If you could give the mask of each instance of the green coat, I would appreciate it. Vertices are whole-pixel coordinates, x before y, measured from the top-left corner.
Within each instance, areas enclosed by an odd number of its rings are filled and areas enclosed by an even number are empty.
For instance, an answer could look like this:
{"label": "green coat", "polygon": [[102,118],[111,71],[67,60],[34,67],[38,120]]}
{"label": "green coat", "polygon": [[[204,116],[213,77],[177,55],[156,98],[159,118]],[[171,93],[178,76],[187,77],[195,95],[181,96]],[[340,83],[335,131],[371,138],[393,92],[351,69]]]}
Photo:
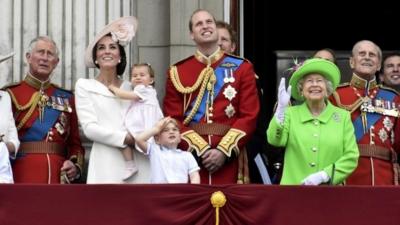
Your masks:
{"label": "green coat", "polygon": [[283,126],[279,123],[274,116],[270,122],[267,132],[267,138],[269,143],[275,146],[286,147],[285,152],[283,174],[280,184],[294,185],[299,183],[310,174],[323,170],[332,178],[332,168],[335,163],[333,183],[336,184],[342,183],[353,171],[357,165],[359,153],[354,133],[354,129],[349,112],[334,106],[329,101],[324,111],[316,118],[314,118],[305,103],[300,105],[286,108]]}

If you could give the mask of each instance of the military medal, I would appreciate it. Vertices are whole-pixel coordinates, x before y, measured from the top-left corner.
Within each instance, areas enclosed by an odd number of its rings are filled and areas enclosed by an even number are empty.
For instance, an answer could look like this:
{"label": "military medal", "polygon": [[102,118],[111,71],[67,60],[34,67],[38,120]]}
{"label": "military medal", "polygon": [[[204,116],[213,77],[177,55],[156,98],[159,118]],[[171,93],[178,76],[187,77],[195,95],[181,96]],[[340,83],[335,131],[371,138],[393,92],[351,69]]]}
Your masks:
{"label": "military medal", "polygon": [[48,103],[49,98],[46,94],[41,91],[39,98],[38,105],[39,112],[39,116],[40,122],[42,122],[44,118],[45,107],[47,106],[47,101]]}
{"label": "military medal", "polygon": [[224,69],[224,80],[223,78],[224,83],[228,83],[229,81],[227,69]]}
{"label": "military medal", "polygon": [[230,83],[234,83],[235,81],[235,79],[233,75],[233,70],[231,67],[230,71],[230,75],[229,80]]}
{"label": "military medal", "polygon": [[[234,83],[235,81],[235,79],[233,73],[233,69],[231,68],[227,68],[225,69],[224,70],[224,80],[223,78],[224,83]],[[229,69],[229,73],[228,71]]]}
{"label": "military medal", "polygon": [[231,103],[226,107],[225,112],[228,118],[234,117],[233,116],[235,113],[236,112],[232,104]]}
{"label": "military medal", "polygon": [[363,102],[360,108],[361,112],[361,117],[363,128],[363,133],[366,134],[367,132],[367,123],[368,125],[367,116],[366,112],[374,112],[374,109],[371,102],[371,99],[367,97],[364,97],[363,100]]}
{"label": "military medal", "polygon": [[232,99],[236,96],[237,92],[231,85],[228,85],[224,90],[224,92],[223,93],[226,98],[230,101],[232,101]]}

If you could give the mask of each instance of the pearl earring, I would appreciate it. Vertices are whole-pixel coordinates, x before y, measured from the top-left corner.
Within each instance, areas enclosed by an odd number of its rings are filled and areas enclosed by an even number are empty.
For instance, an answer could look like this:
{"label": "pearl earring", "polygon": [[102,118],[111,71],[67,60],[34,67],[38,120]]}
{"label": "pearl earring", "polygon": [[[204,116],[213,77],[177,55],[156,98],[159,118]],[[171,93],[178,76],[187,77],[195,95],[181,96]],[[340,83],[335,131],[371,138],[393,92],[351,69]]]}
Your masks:
{"label": "pearl earring", "polygon": [[98,62],[99,61],[95,60],[95,64],[98,64]]}
{"label": "pearl earring", "polygon": [[118,63],[121,63],[121,59],[120,60],[119,58]]}

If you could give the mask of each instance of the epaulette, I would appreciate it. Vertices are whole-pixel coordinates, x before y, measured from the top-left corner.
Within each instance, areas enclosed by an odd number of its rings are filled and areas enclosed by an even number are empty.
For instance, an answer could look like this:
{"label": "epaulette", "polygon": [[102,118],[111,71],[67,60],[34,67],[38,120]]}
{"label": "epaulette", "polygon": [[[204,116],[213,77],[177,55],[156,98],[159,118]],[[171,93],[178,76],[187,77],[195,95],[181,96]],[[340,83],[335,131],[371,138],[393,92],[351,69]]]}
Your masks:
{"label": "epaulette", "polygon": [[190,59],[194,57],[194,55],[192,55],[188,57],[179,61],[172,66],[175,66],[179,65]]}
{"label": "epaulette", "polygon": [[396,94],[397,95],[399,95],[399,92],[396,90],[390,87],[382,85],[382,84],[377,85],[379,86],[379,88],[389,91],[390,91]]}
{"label": "epaulette", "polygon": [[337,88],[347,87],[351,85],[350,84],[349,82],[347,82],[339,84]]}
{"label": "epaulette", "polygon": [[6,89],[15,87],[20,85],[22,83],[20,82],[15,82],[8,84],[2,87],[1,90],[6,90]]}
{"label": "epaulette", "polygon": [[239,56],[237,55],[226,53],[225,54],[231,57],[238,58],[236,59],[241,59],[247,62],[251,63],[250,60],[247,59]]}
{"label": "epaulette", "polygon": [[72,94],[73,94],[73,91],[72,91],[68,89],[66,89],[56,84],[52,83],[50,84],[56,88],[69,93]]}

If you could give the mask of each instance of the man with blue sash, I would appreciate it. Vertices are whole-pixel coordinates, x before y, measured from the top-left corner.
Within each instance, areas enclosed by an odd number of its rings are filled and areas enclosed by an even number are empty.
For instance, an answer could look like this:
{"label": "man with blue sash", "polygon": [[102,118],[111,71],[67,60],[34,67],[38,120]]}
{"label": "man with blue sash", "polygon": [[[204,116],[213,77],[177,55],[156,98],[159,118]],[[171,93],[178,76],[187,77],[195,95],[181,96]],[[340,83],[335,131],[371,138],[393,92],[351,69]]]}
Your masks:
{"label": "man with blue sash", "polygon": [[360,157],[358,166],[354,172],[347,179],[347,185],[398,185],[399,173],[399,168],[397,154],[399,153],[400,135],[400,126],[399,113],[400,97],[396,91],[377,85],[375,74],[381,67],[382,53],[379,47],[374,43],[367,40],[363,40],[358,42],[354,45],[350,59],[350,65],[353,71],[353,75],[350,82],[345,84],[341,85],[331,97],[332,102],[342,108],[346,109],[351,112],[353,124],[355,128],[355,133],[360,153]]}
{"label": "man with blue sash", "polygon": [[26,57],[29,68],[24,80],[16,84],[8,86],[7,90],[11,97],[13,104],[13,110],[19,138],[21,143],[17,156],[12,166],[13,170],[15,183],[45,183],[49,184],[60,183],[69,183],[79,178],[83,167],[84,159],[84,149],[81,144],[75,108],[74,99],[72,92],[62,89],[51,83],[51,75],[59,61],[59,53],[56,45],[54,41],[48,37],[41,36],[31,41]]}
{"label": "man with blue sash", "polygon": [[218,45],[218,34],[214,17],[208,12],[204,10],[197,10],[192,15],[189,22],[190,34],[197,46],[196,54],[175,64],[169,69],[166,87],[166,94],[164,100],[164,112],[166,116],[170,116],[181,122],[182,138],[181,148],[190,150],[198,160],[201,167],[201,184],[212,184],[248,183],[247,155],[241,151],[255,128],[259,106],[255,75],[252,64],[246,60],[223,52]]}

